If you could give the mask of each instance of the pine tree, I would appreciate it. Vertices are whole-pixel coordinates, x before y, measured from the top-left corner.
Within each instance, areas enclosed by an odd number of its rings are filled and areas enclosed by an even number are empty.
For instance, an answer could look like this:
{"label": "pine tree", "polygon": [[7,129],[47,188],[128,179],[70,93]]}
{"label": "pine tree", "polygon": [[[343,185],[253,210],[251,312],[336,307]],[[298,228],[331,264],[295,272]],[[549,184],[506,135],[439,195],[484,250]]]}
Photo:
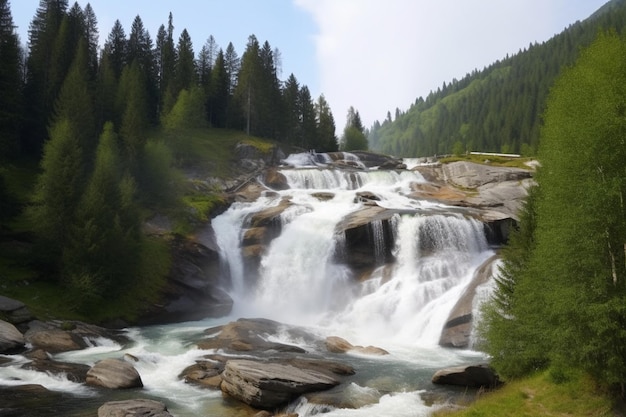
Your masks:
{"label": "pine tree", "polygon": [[322,94],[315,105],[315,109],[317,121],[317,132],[318,142],[317,149],[322,152],[333,152],[338,150],[338,145],[335,133],[336,127],[333,115],[331,111],[330,107],[323,94]]}
{"label": "pine tree", "polygon": [[111,66],[117,79],[121,78],[122,71],[127,62],[126,60],[127,54],[127,46],[128,48],[125,31],[119,20],[116,20],[104,46],[104,54],[107,55]]}
{"label": "pine tree", "polygon": [[[25,152],[38,156],[48,135],[46,128],[50,119],[54,102],[58,93],[52,86],[52,73],[62,74],[57,68],[58,63],[53,60],[54,47],[68,4],[67,0],[40,0],[39,6],[29,28],[29,53],[26,63],[26,81],[24,93],[25,102],[23,131],[21,135],[22,141],[22,148]],[[58,89],[64,77],[63,73],[57,87]]]}
{"label": "pine tree", "polygon": [[70,238],[63,252],[63,271],[71,290],[81,295],[79,308],[91,308],[94,301],[103,301],[105,296],[113,296],[118,293],[125,282],[133,279],[139,253],[139,241],[137,231],[139,227],[139,218],[131,219],[127,218],[132,211],[126,211],[123,172],[117,145],[117,141],[112,124],[107,122],[99,141],[94,169],[77,208],[75,221],[70,230]]}
{"label": "pine tree", "polygon": [[208,120],[213,127],[222,128],[227,126],[227,113],[229,102],[229,79],[225,64],[224,55],[223,51],[220,49],[217,55],[211,74],[211,78],[207,101],[207,106]]}
{"label": "pine tree", "polygon": [[150,114],[145,79],[137,59],[131,65],[124,68],[118,89],[117,100],[118,113],[122,115],[121,122],[120,133],[123,144],[122,154],[131,166],[135,164],[141,153],[146,140],[147,130],[150,124],[148,118]]}
{"label": "pine tree", "polygon": [[42,172],[38,178],[33,207],[29,209],[29,214],[39,236],[45,244],[41,246],[49,253],[52,260],[58,262],[60,253],[68,242],[70,228],[74,222],[77,206],[83,191],[85,174],[83,162],[83,157],[78,133],[70,121],[61,118],[50,128],[50,138],[45,145],[41,164]]}
{"label": "pine tree", "polygon": [[175,74],[176,74],[176,93],[177,93],[184,89],[190,90],[193,87],[197,85],[197,75],[195,63],[195,56],[191,39],[186,29],[183,29],[178,41],[177,50],[177,58]]}
{"label": "pine tree", "polygon": [[21,123],[22,102],[21,61],[21,52],[10,9],[10,4],[8,0],[0,0],[0,121],[0,159],[9,158],[17,154],[19,150],[19,131]]}

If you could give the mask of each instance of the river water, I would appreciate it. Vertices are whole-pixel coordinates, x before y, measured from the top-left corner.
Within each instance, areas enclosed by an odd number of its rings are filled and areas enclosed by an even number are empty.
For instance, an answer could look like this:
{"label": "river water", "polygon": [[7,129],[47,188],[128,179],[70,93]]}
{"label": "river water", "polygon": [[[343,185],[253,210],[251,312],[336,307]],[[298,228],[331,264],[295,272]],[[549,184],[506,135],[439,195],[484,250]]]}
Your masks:
{"label": "river water", "polygon": [[[451,390],[433,386],[430,379],[435,370],[453,365],[483,362],[486,358],[481,352],[441,348],[438,344],[440,334],[450,311],[480,265],[495,254],[486,241],[483,224],[442,204],[408,198],[413,184],[427,182],[415,171],[350,170],[344,171],[319,167],[329,161],[325,155],[300,154],[287,158],[292,168],[281,170],[290,185],[288,190],[269,190],[254,202],[236,203],[212,222],[222,256],[224,285],[235,302],[232,313],[227,317],[178,324],[127,329],[132,344],[123,346],[104,340],[94,340],[92,349],[55,355],[56,360],[93,365],[97,360],[129,354],[139,359],[135,365],[144,383],[144,389],[121,392],[105,392],[74,383],[62,377],[54,377],[20,368],[27,358],[12,356],[10,365],[0,367],[0,385],[40,384],[63,395],[65,415],[92,415],[99,405],[113,399],[145,397],[163,400],[175,416],[249,416],[252,410],[223,397],[221,393],[192,386],[181,381],[178,376],[182,370],[207,353],[193,345],[205,329],[244,317],[261,317],[304,328],[321,339],[330,336],[340,336],[355,345],[373,345],[387,350],[391,354],[383,357],[317,352],[325,357],[352,364],[358,372],[345,384],[344,395],[363,406],[357,409],[336,408],[297,400],[285,409],[303,416],[322,414],[328,416],[427,416],[443,401],[455,395]],[[364,207],[358,195],[365,191],[378,197],[377,205],[398,211],[390,220],[393,238],[390,249],[380,223],[373,222],[371,228],[374,255],[381,266],[361,282],[346,265],[336,262],[338,251],[344,250],[344,236],[337,232],[339,223],[348,215]],[[241,241],[250,214],[278,205],[285,198],[292,203],[281,215],[281,232],[265,250],[253,278],[244,266]],[[318,348],[306,341],[294,338],[286,333],[269,336],[271,340],[301,346],[310,352]],[[393,254],[394,263],[383,263],[387,251]],[[359,165],[358,158],[350,158],[352,164]],[[88,410],[82,414],[74,410]]]}

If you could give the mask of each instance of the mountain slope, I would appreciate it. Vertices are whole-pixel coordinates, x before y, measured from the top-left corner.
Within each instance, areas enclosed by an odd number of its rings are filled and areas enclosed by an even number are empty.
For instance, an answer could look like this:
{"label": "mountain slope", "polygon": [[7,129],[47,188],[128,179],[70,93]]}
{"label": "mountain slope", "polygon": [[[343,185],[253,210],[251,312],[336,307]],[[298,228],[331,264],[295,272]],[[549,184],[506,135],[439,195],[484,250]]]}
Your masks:
{"label": "mountain slope", "polygon": [[430,94],[425,98],[419,97],[406,112],[397,112],[394,121],[389,117],[381,123],[376,121],[370,130],[368,138],[370,149],[399,156],[422,156],[451,153],[455,147],[470,151],[507,152],[534,154],[538,144],[541,116],[550,87],[562,69],[574,63],[580,49],[590,44],[599,31],[611,29],[621,34],[626,26],[626,0],[614,0],[609,2],[584,21],[572,24],[561,33],[541,44],[533,44],[514,55],[495,62],[481,71],[475,70],[460,80],[454,79]]}

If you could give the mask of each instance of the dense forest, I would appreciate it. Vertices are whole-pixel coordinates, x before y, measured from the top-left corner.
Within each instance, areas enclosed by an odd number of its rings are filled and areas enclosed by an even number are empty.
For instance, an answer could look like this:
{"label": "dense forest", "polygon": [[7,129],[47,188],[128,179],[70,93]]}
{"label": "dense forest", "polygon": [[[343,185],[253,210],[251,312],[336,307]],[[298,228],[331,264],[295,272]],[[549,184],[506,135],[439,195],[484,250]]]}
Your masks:
{"label": "dense forest", "polygon": [[591,46],[583,50],[578,60],[558,78],[548,98],[541,135],[538,158],[542,164],[536,175],[537,187],[532,189],[521,214],[520,227],[503,253],[504,266],[498,279],[493,301],[486,309],[485,348],[493,357],[493,364],[508,378],[527,375],[539,369],[550,368],[555,382],[564,382],[578,369],[590,374],[602,385],[615,387],[622,396],[626,396],[626,243],[626,210],[624,197],[626,193],[626,116],[626,37],[610,30],[598,36]]}
{"label": "dense forest", "polygon": [[[338,149],[334,117],[323,95],[314,101],[307,86],[300,84],[293,73],[284,81],[279,80],[280,51],[250,35],[241,57],[230,42],[224,50],[211,35],[197,54],[186,29],[174,40],[174,19],[171,13],[152,40],[139,15],[135,17],[128,35],[118,19],[101,44],[96,14],[90,5],[69,4],[67,0],[41,0],[29,27],[28,48],[23,47],[16,33],[9,0],[0,0],[0,236],[12,242],[19,231],[19,242],[28,242],[27,264],[37,271],[36,276],[70,293],[75,311],[90,311],[100,302],[128,291],[140,280],[146,293],[146,282],[156,282],[153,277],[167,273],[167,265],[155,273],[155,259],[166,259],[142,231],[142,224],[150,213],[172,209],[180,201],[178,176],[184,139],[194,135],[190,130],[241,131],[252,137],[267,138],[283,145],[329,152]],[[352,109],[350,114],[359,121],[361,138],[365,138],[358,113]],[[35,172],[36,180],[22,178]]]}
{"label": "dense forest", "polygon": [[513,56],[504,58],[486,67],[481,71],[475,70],[460,80],[454,79],[429,94],[426,98],[418,97],[406,112],[397,108],[393,116],[390,111],[383,122],[376,121],[370,129],[368,137],[370,149],[400,156],[409,157],[439,155],[470,151],[518,153],[535,156],[539,143],[541,118],[549,91],[556,78],[564,68],[573,65],[581,48],[590,45],[600,30],[613,28],[620,34],[626,25],[626,2],[622,0],[612,0],[586,20],[572,24],[561,33],[541,44],[531,44]]}

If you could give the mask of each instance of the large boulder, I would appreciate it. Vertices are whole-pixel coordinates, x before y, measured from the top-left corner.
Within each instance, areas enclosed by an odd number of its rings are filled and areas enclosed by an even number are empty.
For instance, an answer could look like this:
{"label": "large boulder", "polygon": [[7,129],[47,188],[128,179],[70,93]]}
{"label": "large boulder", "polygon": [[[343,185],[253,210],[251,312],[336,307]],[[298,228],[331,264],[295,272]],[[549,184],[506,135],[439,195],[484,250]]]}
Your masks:
{"label": "large boulder", "polygon": [[121,344],[125,343],[128,339],[122,332],[76,321],[60,321],[56,320],[48,322],[44,322],[35,320],[28,323],[29,328],[24,335],[27,342],[32,344],[34,349],[41,349],[48,352],[53,353],[63,352],[83,349],[87,347],[101,339],[109,339]]}
{"label": "large boulder", "polygon": [[24,347],[25,343],[24,337],[20,331],[12,324],[5,321],[0,320],[0,354],[9,353],[15,351]]}
{"label": "large boulder", "polygon": [[146,399],[133,399],[131,400],[107,402],[98,409],[98,417],[172,417],[164,403],[157,401]]}
{"label": "large boulder", "polygon": [[502,383],[493,369],[487,365],[471,365],[467,366],[461,366],[448,368],[437,371],[432,378],[432,383],[440,385],[452,385],[473,388],[494,388],[500,386]]}
{"label": "large boulder", "polygon": [[37,357],[22,366],[23,369],[26,369],[53,375],[61,375],[71,381],[78,383],[83,383],[86,381],[87,373],[91,367],[87,365],[72,363],[54,361],[46,357],[41,358]]}
{"label": "large boulder", "polygon": [[283,330],[290,331],[285,326],[278,322],[266,319],[240,319],[235,322],[232,322],[218,328],[208,329],[205,333],[212,335],[211,337],[197,342],[197,346],[201,349],[220,349],[239,352],[244,351],[248,352],[252,351],[257,352],[269,351],[280,352],[305,353],[304,349],[297,346],[268,341],[266,336],[279,334]]}
{"label": "large boulder", "polygon": [[33,316],[25,305],[25,304],[20,301],[16,300],[0,295],[0,319],[16,325],[22,324],[27,322],[33,319]]}
{"label": "large boulder", "polygon": [[142,388],[143,384],[140,376],[136,369],[128,362],[121,360],[108,358],[100,361],[90,368],[86,376],[86,384],[94,386],[98,386],[106,388],[115,389]]}
{"label": "large boulder", "polygon": [[287,403],[299,395],[309,392],[326,390],[338,385],[340,381],[326,374],[317,371],[274,362],[264,362],[245,360],[231,360],[226,363],[225,369],[222,375],[222,380],[221,388],[223,392],[253,407],[271,410]]}
{"label": "large boulder", "polygon": [[465,161],[458,161],[442,165],[444,176],[449,183],[465,189],[474,189],[492,183],[500,183],[508,181],[517,181],[532,178],[532,171],[525,169],[509,167],[498,167]]}

